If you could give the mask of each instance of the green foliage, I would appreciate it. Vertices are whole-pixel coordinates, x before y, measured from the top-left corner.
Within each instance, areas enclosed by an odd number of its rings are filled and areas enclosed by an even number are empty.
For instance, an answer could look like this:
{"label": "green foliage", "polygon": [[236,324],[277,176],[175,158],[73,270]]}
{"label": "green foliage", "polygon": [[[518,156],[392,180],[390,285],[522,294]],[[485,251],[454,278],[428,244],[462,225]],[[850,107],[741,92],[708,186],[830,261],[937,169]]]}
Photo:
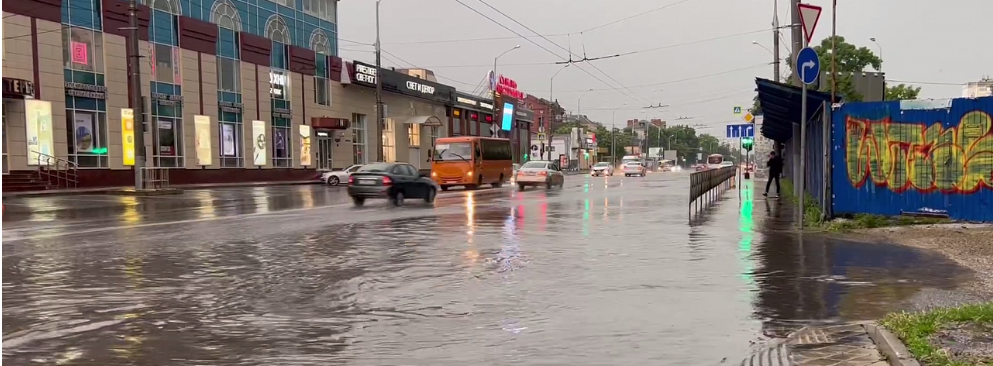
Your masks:
{"label": "green foliage", "polygon": [[885,100],[889,101],[900,100],[908,100],[917,99],[921,89],[920,87],[915,87],[903,84],[898,84],[898,85],[886,87]]}
{"label": "green foliage", "polygon": [[[912,355],[919,361],[927,365],[954,366],[979,365],[990,365],[990,360],[969,360],[943,350],[932,343],[932,337],[948,329],[958,326],[969,325],[981,329],[993,326],[993,301],[950,308],[937,309],[921,312],[900,312],[887,315],[880,323],[890,330],[904,342]],[[976,337],[983,338],[984,334],[977,334]]]}

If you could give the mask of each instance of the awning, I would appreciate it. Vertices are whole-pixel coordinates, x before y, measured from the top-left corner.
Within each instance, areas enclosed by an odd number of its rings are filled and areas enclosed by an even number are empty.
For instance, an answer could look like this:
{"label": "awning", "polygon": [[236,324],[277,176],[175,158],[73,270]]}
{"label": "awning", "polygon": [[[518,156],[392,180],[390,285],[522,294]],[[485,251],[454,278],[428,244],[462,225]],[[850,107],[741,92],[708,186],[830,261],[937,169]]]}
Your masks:
{"label": "awning", "polygon": [[427,126],[442,126],[442,123],[440,119],[434,116],[413,116],[415,117],[410,117],[403,122],[406,124],[421,124]]}
{"label": "awning", "polygon": [[[793,124],[798,123],[802,118],[802,88],[795,86],[756,77],[756,82],[759,101],[761,105],[763,117],[761,131],[762,135],[777,142],[783,143],[791,139],[793,135]],[[819,108],[823,102],[834,103],[840,102],[840,97],[832,99],[830,94],[816,91],[808,90],[807,95],[807,120],[815,118],[821,112]]]}

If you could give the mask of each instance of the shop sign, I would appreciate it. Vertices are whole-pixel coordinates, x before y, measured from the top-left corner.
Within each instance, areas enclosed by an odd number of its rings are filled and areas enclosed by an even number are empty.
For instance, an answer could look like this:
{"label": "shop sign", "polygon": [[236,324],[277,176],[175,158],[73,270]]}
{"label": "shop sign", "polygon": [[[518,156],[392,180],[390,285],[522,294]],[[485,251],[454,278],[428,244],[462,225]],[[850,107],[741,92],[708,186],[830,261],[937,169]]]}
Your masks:
{"label": "shop sign", "polygon": [[219,107],[222,111],[226,112],[235,113],[242,113],[243,107],[243,103],[223,102],[219,102]]}
{"label": "shop sign", "polygon": [[272,117],[275,118],[282,118],[291,119],[292,117],[292,112],[290,109],[282,108],[274,108],[272,112]]}
{"label": "shop sign", "polygon": [[106,99],[107,89],[105,86],[78,83],[74,82],[65,82],[64,85],[66,95],[77,97],[99,99]]}
{"label": "shop sign", "polygon": [[122,158],[124,166],[133,166],[135,162],[135,135],[134,110],[129,108],[122,108],[121,111],[122,139],[122,146],[124,153]]}
{"label": "shop sign", "polygon": [[518,90],[518,85],[515,80],[502,76],[496,77],[491,73],[490,83],[491,85],[491,89],[499,94],[509,96],[518,99],[525,99],[524,93]]}
{"label": "shop sign", "polygon": [[468,105],[476,106],[478,105],[477,101],[470,99],[462,97],[457,97],[457,102]]}
{"label": "shop sign", "polygon": [[2,80],[2,91],[3,95],[32,96],[33,96],[35,92],[34,83],[31,81],[20,79],[8,78],[4,77]]}
{"label": "shop sign", "polygon": [[354,63],[355,77],[354,79],[359,82],[370,84],[376,84],[377,71],[376,68],[364,65],[356,62]]}
{"label": "shop sign", "polygon": [[406,84],[407,89],[416,92],[433,95],[435,92],[435,88],[429,85],[425,85],[414,81],[407,81]]}
{"label": "shop sign", "polygon": [[284,91],[288,84],[288,80],[287,75],[277,71],[270,71],[269,75],[270,85],[270,95],[277,98],[281,99],[285,98]]}
{"label": "shop sign", "polygon": [[491,110],[494,108],[493,104],[484,102],[479,102],[480,107]]}
{"label": "shop sign", "polygon": [[178,105],[182,105],[183,101],[183,95],[177,95],[161,93],[151,93],[151,96],[155,103],[159,105],[172,105],[170,106]]}

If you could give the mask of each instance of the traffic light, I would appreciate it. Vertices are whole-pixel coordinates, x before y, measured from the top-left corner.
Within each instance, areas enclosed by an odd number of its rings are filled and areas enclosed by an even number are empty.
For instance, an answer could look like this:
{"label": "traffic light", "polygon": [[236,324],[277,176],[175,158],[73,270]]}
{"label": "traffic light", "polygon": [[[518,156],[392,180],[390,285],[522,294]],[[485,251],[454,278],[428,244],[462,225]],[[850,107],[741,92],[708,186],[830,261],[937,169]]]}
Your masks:
{"label": "traffic light", "polygon": [[751,151],[753,148],[753,144],[754,142],[752,138],[742,138],[741,143],[742,147],[747,151]]}
{"label": "traffic light", "polygon": [[524,153],[523,155],[523,159],[525,162],[528,161],[529,155],[528,153]]}

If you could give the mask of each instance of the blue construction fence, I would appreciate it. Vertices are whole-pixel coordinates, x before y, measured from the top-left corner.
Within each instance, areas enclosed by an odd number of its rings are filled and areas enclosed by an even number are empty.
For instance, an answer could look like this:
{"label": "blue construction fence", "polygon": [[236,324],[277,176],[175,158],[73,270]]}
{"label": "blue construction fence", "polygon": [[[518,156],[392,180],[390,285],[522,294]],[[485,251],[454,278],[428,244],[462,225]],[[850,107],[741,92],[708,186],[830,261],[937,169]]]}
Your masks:
{"label": "blue construction fence", "polygon": [[[972,221],[993,221],[993,101],[993,97],[934,100],[847,103],[831,113],[829,201],[832,215],[860,214],[900,215],[909,213],[946,215],[953,219]],[[816,198],[823,189],[823,157],[823,129],[808,127],[807,164],[807,190]]]}
{"label": "blue construction fence", "polygon": [[[828,105],[809,105],[814,111],[806,124],[805,130],[806,136],[805,148],[806,152],[805,157],[804,171],[806,172],[804,186],[805,192],[817,202],[820,207],[828,207],[831,197],[822,193],[829,189],[829,182],[825,182],[824,176],[826,156],[824,153],[825,149],[825,138],[827,134],[824,121],[830,120],[830,110]],[[794,172],[799,169],[798,159],[799,157],[800,143],[796,137],[799,137],[799,124],[794,124],[794,138],[785,143],[782,154],[785,160],[784,177],[795,177]],[[824,108],[828,108],[826,114]]]}

